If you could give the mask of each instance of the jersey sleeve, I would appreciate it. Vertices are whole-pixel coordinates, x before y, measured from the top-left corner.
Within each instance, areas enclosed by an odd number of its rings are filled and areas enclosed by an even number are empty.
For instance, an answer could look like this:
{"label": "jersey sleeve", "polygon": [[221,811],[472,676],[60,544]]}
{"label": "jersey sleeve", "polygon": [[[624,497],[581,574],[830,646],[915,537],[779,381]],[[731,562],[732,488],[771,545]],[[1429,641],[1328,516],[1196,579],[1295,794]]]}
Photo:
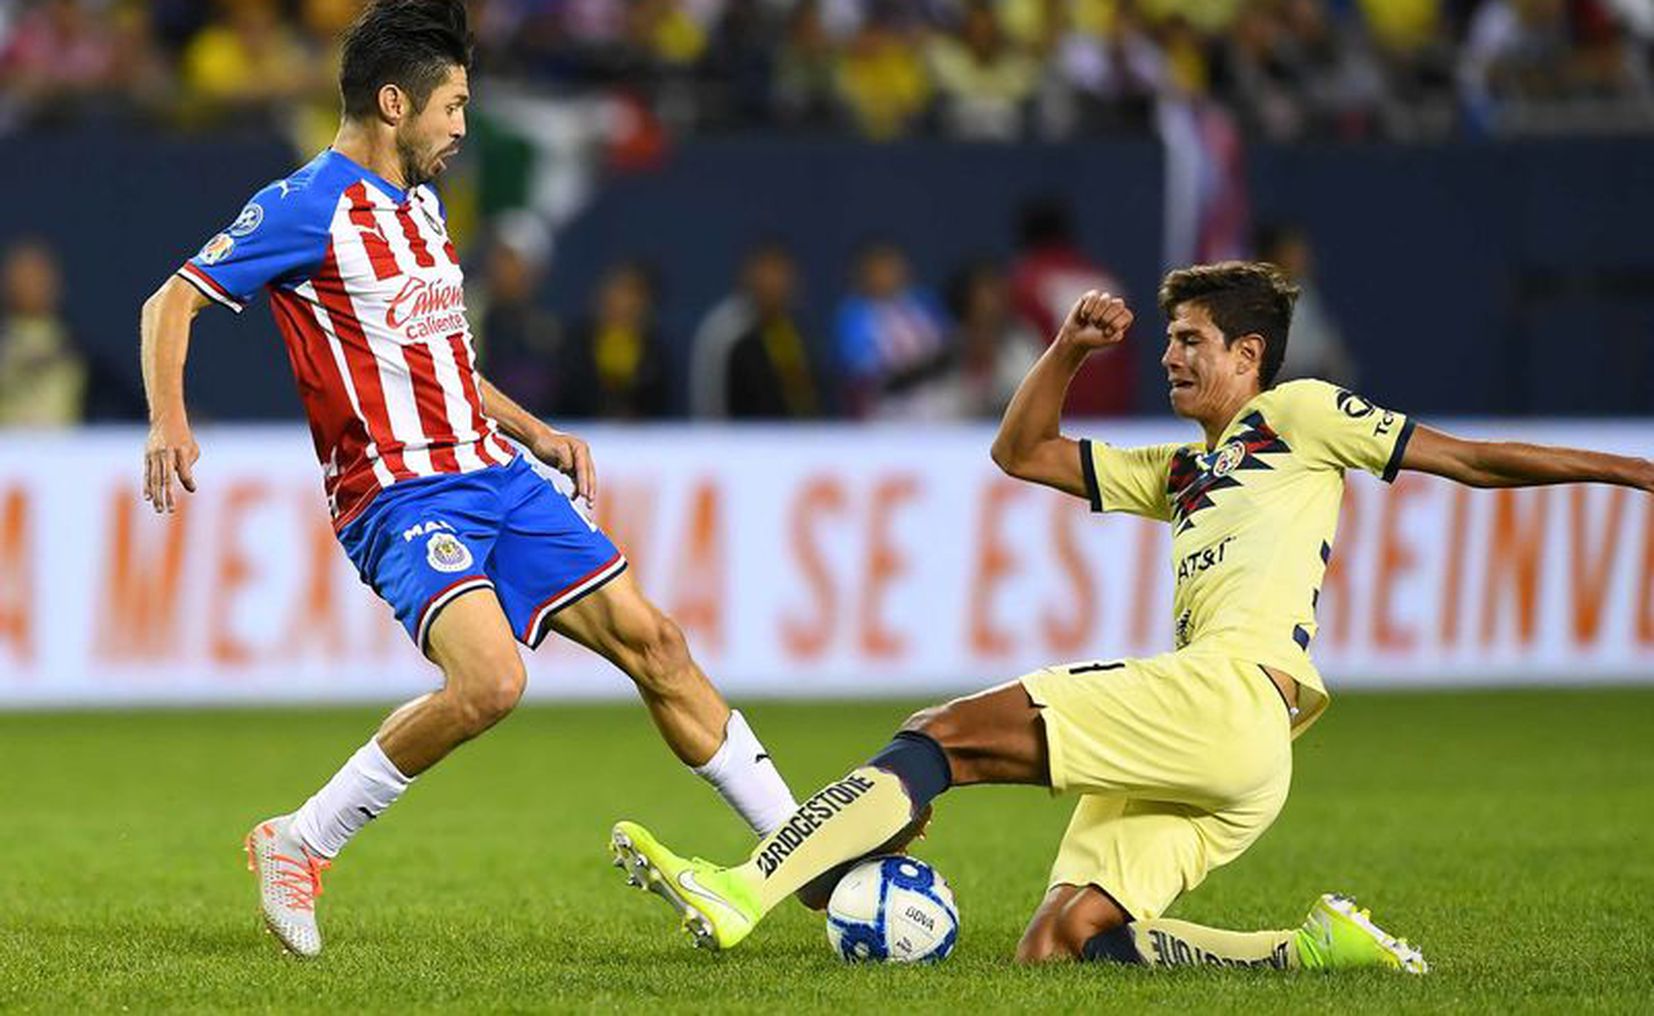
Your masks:
{"label": "jersey sleeve", "polygon": [[1301,455],[1322,465],[1340,469],[1359,468],[1392,483],[1396,476],[1415,423],[1404,414],[1381,407],[1355,393],[1323,381],[1293,381],[1288,404],[1288,416],[1293,433],[1289,439]]}
{"label": "jersey sleeve", "polygon": [[177,273],[210,299],[240,313],[254,294],[265,286],[306,274],[324,258],[328,240],[331,209],[319,205],[313,193],[284,181],[259,190],[226,229],[214,236]]}
{"label": "jersey sleeve", "polygon": [[1167,490],[1171,460],[1181,445],[1169,444],[1123,449],[1083,439],[1079,443],[1082,472],[1091,508],[1095,512],[1120,511],[1168,522],[1172,511]]}

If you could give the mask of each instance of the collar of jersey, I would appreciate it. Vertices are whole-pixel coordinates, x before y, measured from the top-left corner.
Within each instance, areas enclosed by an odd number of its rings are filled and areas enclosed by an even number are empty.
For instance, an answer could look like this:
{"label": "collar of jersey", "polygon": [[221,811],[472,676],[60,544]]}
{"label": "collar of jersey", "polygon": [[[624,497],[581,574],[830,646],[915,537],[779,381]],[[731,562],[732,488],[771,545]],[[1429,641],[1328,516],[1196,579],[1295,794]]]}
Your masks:
{"label": "collar of jersey", "polygon": [[1225,427],[1216,443],[1210,448],[1205,447],[1205,441],[1199,442],[1202,454],[1207,454],[1224,445],[1238,424],[1247,416],[1253,405],[1267,393],[1270,389],[1265,389],[1250,399],[1239,408]]}
{"label": "collar of jersey", "polygon": [[362,165],[336,149],[330,147],[328,151],[331,156],[342,161],[354,171],[393,198],[394,202],[399,205],[405,202],[408,196],[407,191],[391,183],[368,168]]}

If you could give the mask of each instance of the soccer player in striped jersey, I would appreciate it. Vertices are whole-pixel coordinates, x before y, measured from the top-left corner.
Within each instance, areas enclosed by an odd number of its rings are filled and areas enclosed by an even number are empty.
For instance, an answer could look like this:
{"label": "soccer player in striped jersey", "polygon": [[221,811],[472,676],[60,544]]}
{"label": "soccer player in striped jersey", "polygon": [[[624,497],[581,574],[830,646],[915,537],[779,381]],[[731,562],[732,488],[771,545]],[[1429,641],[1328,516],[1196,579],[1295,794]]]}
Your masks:
{"label": "soccer player in striped jersey", "polygon": [[462,273],[433,182],[464,138],[471,47],[462,0],[375,0],[344,37],[341,76],[344,118],[334,144],[297,172],[257,192],[227,229],[215,236],[146,302],[142,316],[142,363],[152,422],[145,457],[145,496],[158,512],[173,512],[182,488],[193,493],[198,449],[185,411],[183,377],[192,319],[211,303],[239,313],[259,289],[267,291],[306,410],[337,536],[364,582],[389,603],[413,641],[442,671],[443,686],[396,709],[334,776],[294,812],[257,823],[245,841],[267,923],[289,950],[307,956],[322,949],[314,912],[322,871],[355,832],[397,800],[415,777],[510,713],[524,689],[525,673],[516,642],[535,648],[553,630],[601,654],[631,677],[670,749],[715,787],[759,835],[769,832],[796,807],[783,779],[739,712],[731,711],[695,663],[679,628],[642,595],[616,546],[526,460],[525,453],[567,475],[589,505],[597,478],[587,444],[536,419],[479,376],[465,314]]}

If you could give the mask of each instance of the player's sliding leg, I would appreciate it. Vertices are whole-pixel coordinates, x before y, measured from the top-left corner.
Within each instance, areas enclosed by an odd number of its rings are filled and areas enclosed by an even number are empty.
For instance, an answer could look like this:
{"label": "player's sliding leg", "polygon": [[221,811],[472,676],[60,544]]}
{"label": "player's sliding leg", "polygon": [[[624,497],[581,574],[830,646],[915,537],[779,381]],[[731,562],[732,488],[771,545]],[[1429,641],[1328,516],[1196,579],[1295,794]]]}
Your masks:
{"label": "player's sliding leg", "polygon": [[740,712],[731,710],[694,660],[679,627],[646,598],[628,573],[623,573],[597,591],[557,613],[552,620],[553,630],[603,655],[632,679],[658,730],[676,756],[712,786],[758,835],[770,833],[798,807],[773,761]]}
{"label": "player's sliding leg", "polygon": [[1077,959],[1163,966],[1207,964],[1288,967],[1299,965],[1291,931],[1232,932],[1165,918],[1133,921],[1111,896],[1094,886],[1053,885],[1018,944],[1018,962],[1043,962],[1062,959]]}
{"label": "player's sliding leg", "polygon": [[1094,886],[1057,885],[1051,889],[1018,945],[1018,961],[1033,962],[1068,959],[1161,967],[1214,966],[1328,970],[1362,968],[1388,968],[1413,973],[1427,973],[1428,967],[1419,950],[1383,931],[1346,896],[1324,895],[1316,901],[1303,925],[1295,929],[1231,931],[1163,917],[1133,920],[1110,896]]}
{"label": "player's sliding leg", "polygon": [[249,864],[258,876],[262,910],[267,924],[289,950],[302,955],[317,955],[323,946],[315,915],[316,898],[321,892],[320,873],[357,831],[395,802],[416,777],[465,741],[479,735],[509,713],[521,696],[526,676],[510,627],[492,590],[478,588],[451,601],[430,626],[427,652],[444,674],[443,688],[399,707],[329,781],[293,814],[262,821],[247,837]]}
{"label": "player's sliding leg", "polygon": [[727,949],[742,940],[768,911],[827,871],[875,851],[922,817],[933,799],[951,786],[984,783],[1045,784],[1048,768],[1039,714],[1020,683],[1014,683],[914,715],[891,742],[862,766],[812,795],[774,832],[761,841],[745,864],[729,868],[677,856],[636,823],[622,822],[615,827],[611,847],[633,881],[663,897],[679,911],[698,945]]}

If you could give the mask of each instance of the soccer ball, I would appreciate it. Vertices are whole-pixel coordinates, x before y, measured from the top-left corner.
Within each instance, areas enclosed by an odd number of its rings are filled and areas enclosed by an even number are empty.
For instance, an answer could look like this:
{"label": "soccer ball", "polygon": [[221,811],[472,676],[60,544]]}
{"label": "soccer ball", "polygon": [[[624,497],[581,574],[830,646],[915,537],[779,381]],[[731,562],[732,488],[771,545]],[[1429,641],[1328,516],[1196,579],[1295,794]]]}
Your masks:
{"label": "soccer ball", "polygon": [[901,854],[866,859],[853,867],[837,884],[827,906],[827,937],[833,949],[842,959],[852,962],[936,962],[948,957],[956,943],[960,920],[953,895],[944,878],[925,862]]}

